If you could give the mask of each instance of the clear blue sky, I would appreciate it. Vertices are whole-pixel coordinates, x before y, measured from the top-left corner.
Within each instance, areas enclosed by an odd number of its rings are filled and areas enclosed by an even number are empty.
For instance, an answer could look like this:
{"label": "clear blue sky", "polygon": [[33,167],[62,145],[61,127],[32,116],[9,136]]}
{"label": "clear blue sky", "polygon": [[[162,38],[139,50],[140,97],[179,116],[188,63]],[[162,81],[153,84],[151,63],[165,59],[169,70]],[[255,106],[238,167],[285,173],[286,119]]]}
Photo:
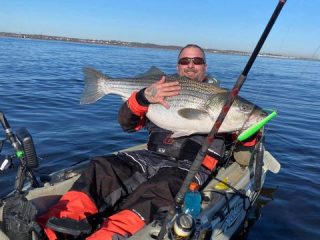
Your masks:
{"label": "clear blue sky", "polygon": [[[0,0],[0,32],[7,32],[65,36],[80,38],[144,42],[167,45],[177,45],[182,46],[188,43],[196,43],[206,48],[214,48],[226,50],[233,50],[252,51],[258,39],[279,0],[230,0],[226,1],[218,0],[163,0],[159,1],[149,0],[42,0]],[[288,0],[283,9],[261,52],[277,53],[289,55],[320,58],[320,0]]]}

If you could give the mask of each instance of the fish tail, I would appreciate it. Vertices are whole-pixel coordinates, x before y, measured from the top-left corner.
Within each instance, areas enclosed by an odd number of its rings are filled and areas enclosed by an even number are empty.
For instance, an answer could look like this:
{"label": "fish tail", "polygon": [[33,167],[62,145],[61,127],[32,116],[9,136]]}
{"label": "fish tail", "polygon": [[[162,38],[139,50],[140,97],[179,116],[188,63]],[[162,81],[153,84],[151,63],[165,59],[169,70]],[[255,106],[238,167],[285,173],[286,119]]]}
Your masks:
{"label": "fish tail", "polygon": [[106,91],[105,86],[106,86],[105,82],[108,82],[108,78],[105,75],[98,71],[92,68],[85,67],[84,69],[83,67],[84,77],[84,89],[82,95],[81,94],[80,104],[90,104],[95,102],[100,99],[107,94]]}

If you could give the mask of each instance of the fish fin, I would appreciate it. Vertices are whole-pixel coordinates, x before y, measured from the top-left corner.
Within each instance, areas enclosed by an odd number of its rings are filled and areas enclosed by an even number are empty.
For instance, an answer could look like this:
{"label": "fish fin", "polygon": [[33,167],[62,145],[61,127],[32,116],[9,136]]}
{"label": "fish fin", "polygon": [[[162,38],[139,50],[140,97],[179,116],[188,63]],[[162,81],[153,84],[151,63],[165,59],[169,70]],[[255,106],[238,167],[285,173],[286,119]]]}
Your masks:
{"label": "fish fin", "polygon": [[178,114],[182,117],[191,120],[200,120],[209,116],[208,112],[207,111],[191,108],[185,108],[178,110]]}
{"label": "fish fin", "polygon": [[100,86],[106,81],[108,81],[108,77],[100,72],[92,68],[85,67],[84,69],[83,67],[84,77],[84,89],[82,95],[81,94],[80,104],[88,104],[93,103],[102,98],[102,97],[106,95],[105,90]]}
{"label": "fish fin", "polygon": [[154,66],[152,66],[144,73],[140,74],[135,77],[138,78],[147,78],[151,76],[156,77],[154,76],[159,76],[159,77],[167,75],[165,73],[158,68]]}
{"label": "fish fin", "polygon": [[171,138],[176,138],[186,136],[188,136],[195,133],[192,131],[180,131],[178,132],[174,132],[171,136]]}

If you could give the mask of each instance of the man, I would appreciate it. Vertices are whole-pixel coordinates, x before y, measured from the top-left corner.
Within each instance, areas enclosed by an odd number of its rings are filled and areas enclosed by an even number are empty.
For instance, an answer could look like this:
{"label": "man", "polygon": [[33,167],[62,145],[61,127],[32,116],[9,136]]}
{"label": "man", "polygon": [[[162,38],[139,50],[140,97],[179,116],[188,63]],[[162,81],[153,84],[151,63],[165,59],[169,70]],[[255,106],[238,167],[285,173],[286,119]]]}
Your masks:
{"label": "man", "polygon": [[[163,76],[159,81],[146,88],[132,94],[119,110],[119,123],[125,131],[134,132],[145,126],[149,133],[148,150],[143,150],[131,152],[125,152],[110,156],[93,158],[88,169],[86,169],[72,187],[46,214],[39,217],[38,221],[44,228],[49,239],[57,239],[57,234],[54,230],[68,233],[68,227],[65,223],[65,218],[81,221],[98,213],[104,213],[109,210],[116,211],[113,215],[107,218],[96,231],[86,239],[92,240],[97,239],[113,239],[113,237],[129,237],[153,220],[158,211],[169,206],[173,201],[202,142],[205,137],[204,135],[195,135],[174,139],[170,137],[172,133],[155,125],[145,117],[150,104],[160,103],[167,108],[170,107],[165,98],[178,95],[180,90],[179,82],[166,82]],[[177,71],[180,76],[185,76],[200,82],[209,80],[206,75],[207,67],[204,50],[197,45],[191,44],[181,49],[178,58]],[[196,178],[200,185],[205,181],[213,166],[204,164]]]}

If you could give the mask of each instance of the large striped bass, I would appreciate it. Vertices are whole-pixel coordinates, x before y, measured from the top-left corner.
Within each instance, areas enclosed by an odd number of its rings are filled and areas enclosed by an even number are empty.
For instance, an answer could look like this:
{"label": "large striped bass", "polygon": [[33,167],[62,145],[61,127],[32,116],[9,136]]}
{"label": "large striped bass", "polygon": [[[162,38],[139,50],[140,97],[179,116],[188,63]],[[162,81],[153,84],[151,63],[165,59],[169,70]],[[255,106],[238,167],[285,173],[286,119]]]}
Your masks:
{"label": "large striped bass", "polygon": [[[165,98],[171,107],[168,110],[162,104],[150,104],[146,116],[154,123],[160,127],[169,130],[173,132],[172,137],[176,137],[185,136],[197,133],[209,133],[223,106],[227,98],[228,90],[218,87],[213,84],[200,82],[185,77],[181,77],[174,75],[166,75],[166,82],[174,81],[178,81],[181,87],[180,94],[176,96]],[[125,100],[129,98],[132,92],[145,88],[157,81],[166,74],[153,67],[145,73],[134,78],[120,78],[122,79],[110,78],[93,68],[84,68],[84,80],[85,84],[80,103],[85,104],[93,103],[105,96],[109,94],[116,94],[121,96]],[[266,113],[259,107],[239,96],[237,96],[219,130],[219,132],[231,132],[245,129],[256,123],[266,117]]]}

